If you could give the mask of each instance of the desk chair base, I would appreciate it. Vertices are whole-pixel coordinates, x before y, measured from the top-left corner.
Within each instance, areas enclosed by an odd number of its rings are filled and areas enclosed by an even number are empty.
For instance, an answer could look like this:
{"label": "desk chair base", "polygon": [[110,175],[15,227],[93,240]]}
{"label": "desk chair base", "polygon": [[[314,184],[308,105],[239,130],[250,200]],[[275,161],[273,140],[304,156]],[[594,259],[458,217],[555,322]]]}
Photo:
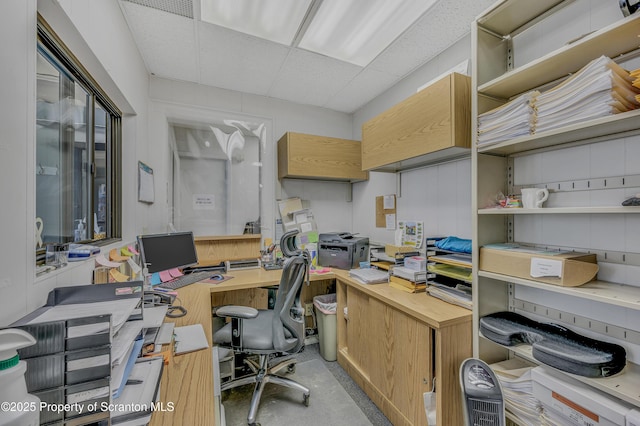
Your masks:
{"label": "desk chair base", "polygon": [[306,387],[293,380],[275,374],[286,367],[291,373],[295,360],[290,358],[282,360],[269,368],[269,356],[266,354],[259,354],[259,364],[252,361],[246,360],[247,364],[254,374],[250,376],[237,379],[226,383],[221,386],[221,391],[228,390],[249,384],[255,383],[255,386],[251,402],[247,420],[249,426],[256,425],[256,418],[257,412],[264,386],[268,383],[272,383],[301,391],[303,394],[303,404],[309,407],[310,390]]}

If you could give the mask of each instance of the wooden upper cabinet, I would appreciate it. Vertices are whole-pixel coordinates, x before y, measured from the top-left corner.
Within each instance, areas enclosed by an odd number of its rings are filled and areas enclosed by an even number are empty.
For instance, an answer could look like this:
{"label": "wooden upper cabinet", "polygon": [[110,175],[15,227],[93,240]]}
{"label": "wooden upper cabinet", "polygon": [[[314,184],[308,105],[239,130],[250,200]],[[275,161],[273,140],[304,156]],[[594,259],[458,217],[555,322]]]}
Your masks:
{"label": "wooden upper cabinet", "polygon": [[361,155],[361,145],[359,141],[288,132],[278,140],[278,179],[289,178],[351,181],[368,180],[368,172],[362,170]]}
{"label": "wooden upper cabinet", "polygon": [[470,77],[453,73],[446,76],[424,89],[363,124],[362,129],[362,170],[396,171],[470,155]]}

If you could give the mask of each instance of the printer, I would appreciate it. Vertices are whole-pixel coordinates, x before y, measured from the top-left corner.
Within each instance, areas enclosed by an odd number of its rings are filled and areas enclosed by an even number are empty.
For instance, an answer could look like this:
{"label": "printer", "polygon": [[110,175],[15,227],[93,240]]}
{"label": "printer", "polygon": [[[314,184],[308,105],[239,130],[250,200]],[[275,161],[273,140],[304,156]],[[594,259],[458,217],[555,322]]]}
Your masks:
{"label": "printer", "polygon": [[348,270],[358,267],[360,262],[369,260],[369,239],[366,237],[358,237],[346,232],[334,232],[332,233],[323,233],[319,234],[318,249],[318,265],[326,267],[331,267]]}

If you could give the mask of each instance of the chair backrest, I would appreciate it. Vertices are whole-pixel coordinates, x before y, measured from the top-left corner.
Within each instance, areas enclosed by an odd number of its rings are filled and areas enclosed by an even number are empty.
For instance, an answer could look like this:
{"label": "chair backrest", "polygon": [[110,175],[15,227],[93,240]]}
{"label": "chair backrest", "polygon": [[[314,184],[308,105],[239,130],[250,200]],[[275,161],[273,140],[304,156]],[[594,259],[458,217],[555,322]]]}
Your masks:
{"label": "chair backrest", "polygon": [[[282,275],[276,297],[272,327],[274,347],[277,351],[291,353],[297,353],[304,345],[305,334],[304,311],[300,299],[301,290],[308,267],[308,258],[304,252],[296,256],[286,259],[284,263]],[[290,333],[290,337],[285,336],[285,329]]]}

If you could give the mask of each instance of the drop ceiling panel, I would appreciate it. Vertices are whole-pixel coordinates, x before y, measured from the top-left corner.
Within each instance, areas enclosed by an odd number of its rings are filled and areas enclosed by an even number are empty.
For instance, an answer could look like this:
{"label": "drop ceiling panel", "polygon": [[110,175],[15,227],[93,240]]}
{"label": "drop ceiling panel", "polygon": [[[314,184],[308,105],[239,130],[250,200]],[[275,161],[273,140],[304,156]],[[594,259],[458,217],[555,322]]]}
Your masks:
{"label": "drop ceiling panel", "polygon": [[397,76],[370,69],[365,69],[342,89],[331,99],[324,105],[327,108],[342,112],[351,113],[368,102],[374,97],[382,93],[395,84],[401,78]]}
{"label": "drop ceiling panel", "polygon": [[126,0],[126,1],[171,13],[190,18],[193,18],[193,0]]}
{"label": "drop ceiling panel", "polygon": [[440,1],[435,5],[412,27],[371,63],[369,67],[378,70],[399,75],[405,75],[432,59],[445,49],[470,31],[470,25],[476,16],[492,4],[495,0],[478,0],[471,2],[460,2]]}
{"label": "drop ceiling panel", "polygon": [[299,49],[292,49],[284,64],[282,69],[268,94],[273,97],[310,105],[323,106],[337,93],[347,85],[363,68]]}
{"label": "drop ceiling panel", "polygon": [[122,2],[130,28],[149,72],[162,77],[190,81],[196,81],[198,76],[194,20],[184,17],[128,2]]}
{"label": "drop ceiling panel", "polygon": [[192,82],[220,88],[276,98],[297,103],[324,107],[344,112],[353,112],[382,93],[398,81],[439,54],[468,33],[472,20],[495,0],[476,0],[472,2],[449,2],[440,0],[369,65],[364,68],[304,50],[281,45],[211,24],[180,16],[176,13],[188,15],[189,4],[195,7],[195,15],[199,15],[199,0],[120,0],[123,12],[149,72],[161,77]]}
{"label": "drop ceiling panel", "polygon": [[200,22],[198,24],[200,75],[200,83],[259,95],[266,95],[278,73],[290,49],[281,45],[214,25]]}

